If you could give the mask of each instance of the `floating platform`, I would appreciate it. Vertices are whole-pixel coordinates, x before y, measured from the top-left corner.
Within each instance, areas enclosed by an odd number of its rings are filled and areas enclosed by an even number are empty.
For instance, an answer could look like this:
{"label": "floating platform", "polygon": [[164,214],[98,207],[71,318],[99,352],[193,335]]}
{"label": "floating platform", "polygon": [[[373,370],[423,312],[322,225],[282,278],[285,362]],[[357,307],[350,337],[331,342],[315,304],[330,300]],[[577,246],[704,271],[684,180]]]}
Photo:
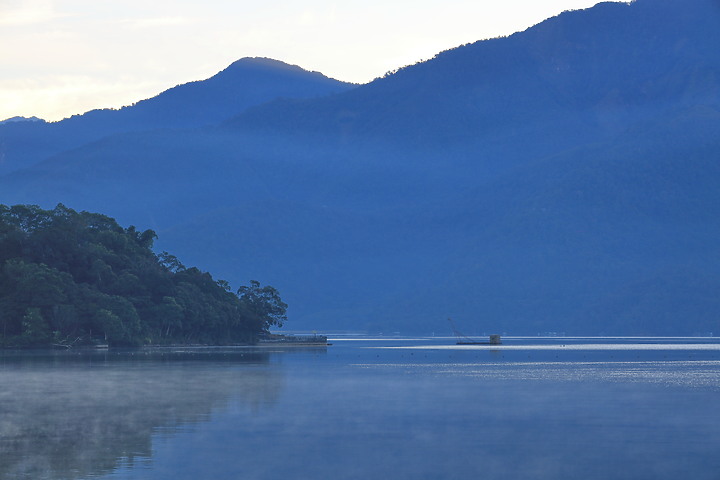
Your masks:
{"label": "floating platform", "polygon": [[272,334],[260,338],[257,344],[258,345],[309,346],[325,346],[330,345],[327,340],[327,336],[323,335],[282,335]]}
{"label": "floating platform", "polygon": [[479,341],[471,339],[458,339],[456,343],[458,345],[500,345],[502,344],[500,335],[489,335],[489,341]]}

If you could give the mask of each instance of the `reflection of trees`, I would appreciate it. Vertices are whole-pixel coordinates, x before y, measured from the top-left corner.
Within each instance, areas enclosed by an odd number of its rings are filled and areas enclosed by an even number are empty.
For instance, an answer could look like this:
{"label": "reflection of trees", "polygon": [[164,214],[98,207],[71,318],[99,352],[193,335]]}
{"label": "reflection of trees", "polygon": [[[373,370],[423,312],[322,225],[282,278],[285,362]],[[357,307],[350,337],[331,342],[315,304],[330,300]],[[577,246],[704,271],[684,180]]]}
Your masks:
{"label": "reflection of trees", "polygon": [[270,354],[249,350],[187,350],[181,351],[130,352],[83,355],[68,354],[44,356],[0,356],[0,479],[79,478],[111,472],[121,462],[131,462],[152,456],[152,434],[159,428],[171,432],[180,425],[202,421],[232,398],[255,409],[274,403],[279,395],[284,379],[281,371],[268,365]]}

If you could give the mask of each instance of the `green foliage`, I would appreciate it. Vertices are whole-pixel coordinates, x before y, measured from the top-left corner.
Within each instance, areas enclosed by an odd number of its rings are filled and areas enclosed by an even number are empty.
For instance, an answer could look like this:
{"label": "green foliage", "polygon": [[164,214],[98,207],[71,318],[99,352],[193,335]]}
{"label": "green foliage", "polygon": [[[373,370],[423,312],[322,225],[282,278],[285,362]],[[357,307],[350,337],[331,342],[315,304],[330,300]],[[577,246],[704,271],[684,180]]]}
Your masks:
{"label": "green foliage", "polygon": [[237,292],[243,305],[252,316],[253,321],[266,331],[272,326],[282,327],[285,320],[287,320],[286,314],[287,306],[281,299],[278,291],[274,288],[270,286],[261,287],[258,281],[252,280],[249,286],[240,287]]}
{"label": "green foliage", "polygon": [[252,342],[272,325],[282,326],[287,308],[274,288],[253,281],[249,287],[241,287],[236,296],[227,281],[213,279],[211,275],[193,267],[187,268],[174,256],[166,252],[156,255],[150,250],[157,235],[152,230],[140,231],[133,226],[123,229],[113,219],[103,215],[85,212],[76,212],[62,205],[48,211],[31,205],[0,206],[0,347],[27,347],[103,343],[116,346],[134,346],[146,343],[164,344],[175,343],[227,344]]}
{"label": "green foliage", "polygon": [[22,327],[21,344],[29,346],[45,345],[50,339],[50,331],[47,323],[43,317],[39,308],[28,308],[22,319]]}

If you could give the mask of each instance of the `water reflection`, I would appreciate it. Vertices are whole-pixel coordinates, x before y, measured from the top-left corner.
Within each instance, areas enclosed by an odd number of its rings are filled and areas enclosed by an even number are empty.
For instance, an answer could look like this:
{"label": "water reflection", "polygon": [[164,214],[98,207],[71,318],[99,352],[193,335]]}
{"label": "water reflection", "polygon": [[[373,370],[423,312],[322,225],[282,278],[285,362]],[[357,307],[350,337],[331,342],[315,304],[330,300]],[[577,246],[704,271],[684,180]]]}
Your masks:
{"label": "water reflection", "polygon": [[[0,356],[0,414],[0,478],[142,480],[195,480],[200,478],[297,479],[438,478],[570,479],[599,480],[630,478],[716,480],[720,465],[720,417],[716,413],[720,389],[720,349],[688,350],[631,347],[626,350],[583,348],[476,350],[433,347],[442,342],[402,340],[343,342],[324,350],[243,349],[185,349],[121,354]],[[434,348],[374,348],[405,345]]]}
{"label": "water reflection", "polygon": [[256,409],[276,402],[285,381],[282,370],[271,367],[272,352],[231,349],[160,349],[134,352],[46,353],[0,354],[0,479],[80,478],[111,472],[120,464],[128,465],[152,455],[152,435],[160,429],[170,434],[180,426],[209,419],[211,413],[222,409],[231,396],[237,404]]}
{"label": "water reflection", "polygon": [[[442,363],[413,364],[385,363],[377,362],[347,365],[325,363],[307,369],[288,364],[285,388],[276,405],[251,414],[231,408],[214,415],[213,420],[156,446],[153,468],[126,468],[106,478],[114,480],[194,480],[198,478],[309,479],[325,478],[355,480],[390,477],[396,480],[489,478],[546,480],[671,479],[716,480],[720,465],[717,448],[720,443],[720,418],[716,415],[718,392],[716,387],[685,388],[666,383],[650,383],[632,378],[612,382],[577,363],[565,365]],[[655,375],[673,374],[685,366],[672,363],[656,370]],[[611,374],[622,376],[628,365],[607,366]],[[704,367],[714,369],[715,386],[720,375],[717,364]],[[495,372],[484,376],[485,367]]]}

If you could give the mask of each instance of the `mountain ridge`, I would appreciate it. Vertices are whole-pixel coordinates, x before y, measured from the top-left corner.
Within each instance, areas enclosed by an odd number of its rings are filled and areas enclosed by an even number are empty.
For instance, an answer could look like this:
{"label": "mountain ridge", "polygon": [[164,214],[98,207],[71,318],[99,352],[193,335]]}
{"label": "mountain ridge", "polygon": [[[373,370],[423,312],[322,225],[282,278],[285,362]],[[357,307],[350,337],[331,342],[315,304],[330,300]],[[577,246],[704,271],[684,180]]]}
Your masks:
{"label": "mountain ridge", "polygon": [[65,203],[73,208],[101,211],[122,220],[158,230],[162,247],[237,284],[258,277],[276,286],[290,306],[290,324],[297,328],[422,333],[443,331],[447,315],[461,320],[467,333],[494,331],[524,334],[552,331],[574,334],[704,334],[719,330],[720,304],[708,293],[720,287],[720,248],[714,240],[720,235],[720,180],[720,51],[720,3],[715,0],[641,0],[628,4],[601,4],[591,9],[565,13],[515,35],[462,46],[363,86],[322,98],[277,100],[250,108],[216,127],[144,132],[108,137],[27,169],[0,178],[3,202]]}
{"label": "mountain ridge", "polygon": [[51,156],[109,136],[128,132],[168,128],[195,128],[219,122],[234,115],[251,106],[282,97],[314,97],[326,95],[354,87],[354,85],[328,78],[317,72],[309,72],[295,65],[260,57],[247,57],[236,61],[210,78],[186,83],[168,89],[152,97],[118,109],[96,109],[55,122],[16,122],[0,124],[0,175],[31,166]]}

